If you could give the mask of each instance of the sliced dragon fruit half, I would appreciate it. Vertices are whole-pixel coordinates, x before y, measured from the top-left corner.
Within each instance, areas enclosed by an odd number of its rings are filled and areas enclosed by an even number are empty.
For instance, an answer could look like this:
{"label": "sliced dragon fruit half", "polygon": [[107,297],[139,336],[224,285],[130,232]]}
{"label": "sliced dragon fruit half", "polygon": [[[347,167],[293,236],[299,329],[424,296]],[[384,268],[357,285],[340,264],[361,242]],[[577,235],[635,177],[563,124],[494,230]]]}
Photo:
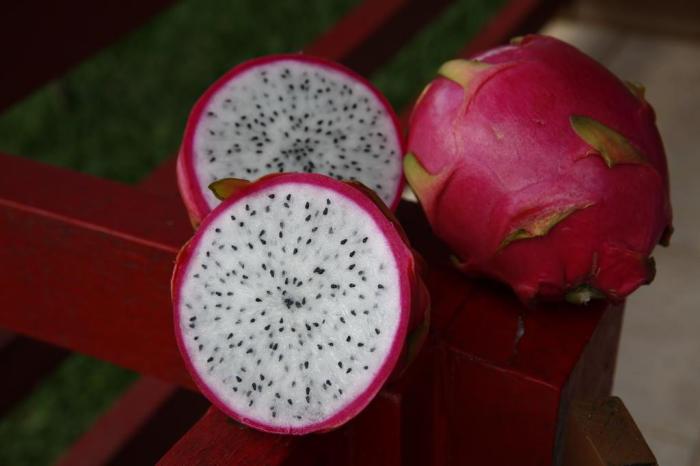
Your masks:
{"label": "sliced dragon fruit half", "polygon": [[189,117],[178,158],[177,170],[179,187],[193,223],[197,223],[220,202],[207,188],[213,182],[223,178],[257,179],[268,173],[294,172],[322,173],[340,180],[357,180],[374,190],[387,205],[393,208],[398,204],[403,187],[402,157],[404,152],[402,138],[395,113],[383,95],[366,80],[352,71],[336,63],[315,57],[298,54],[265,56],[245,62],[235,67],[213,84],[196,103]]}
{"label": "sliced dragon fruit half", "polygon": [[178,256],[172,283],[175,332],[180,351],[195,382],[212,403],[233,418],[245,424],[268,432],[298,434],[332,429],[349,420],[371,401],[395,368],[404,350],[412,303],[426,300],[417,296],[416,262],[399,228],[364,190],[322,175],[297,173],[266,176],[254,183],[241,185],[208,216]]}

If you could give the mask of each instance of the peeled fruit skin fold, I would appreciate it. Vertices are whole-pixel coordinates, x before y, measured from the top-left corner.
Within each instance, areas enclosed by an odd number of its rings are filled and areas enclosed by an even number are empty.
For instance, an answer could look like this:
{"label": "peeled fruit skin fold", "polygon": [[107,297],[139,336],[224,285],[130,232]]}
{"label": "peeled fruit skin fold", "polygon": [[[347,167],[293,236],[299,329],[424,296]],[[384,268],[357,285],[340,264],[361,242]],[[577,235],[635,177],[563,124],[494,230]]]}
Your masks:
{"label": "peeled fruit skin fold", "polygon": [[422,339],[428,319],[429,299],[420,276],[420,265],[391,212],[367,188],[316,174],[273,174],[251,183],[243,180],[219,180],[212,188],[223,201],[204,220],[195,234],[178,255],[172,281],[175,336],[187,368],[203,394],[229,416],[249,426],[269,432],[298,435],[329,430],[343,424],[364,408],[387,380],[404,370]]}
{"label": "peeled fruit skin fold", "polygon": [[649,255],[657,243],[666,241],[673,227],[665,153],[655,122],[654,110],[644,99],[642,86],[623,82],[598,63],[571,46],[548,36],[531,35],[511,44],[482,53],[471,60],[454,60],[444,65],[422,95],[411,116],[405,172],[436,234],[446,241],[456,255],[460,268],[468,274],[489,276],[509,284],[523,301],[564,298],[581,303],[599,296],[618,301],[653,278],[653,262]]}

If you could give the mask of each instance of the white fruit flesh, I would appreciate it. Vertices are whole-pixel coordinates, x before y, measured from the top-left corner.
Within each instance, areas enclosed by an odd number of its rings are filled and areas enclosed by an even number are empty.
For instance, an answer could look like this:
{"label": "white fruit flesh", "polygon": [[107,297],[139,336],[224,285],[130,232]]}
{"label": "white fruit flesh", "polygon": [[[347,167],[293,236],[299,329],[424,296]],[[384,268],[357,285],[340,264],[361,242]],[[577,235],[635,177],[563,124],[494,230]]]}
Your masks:
{"label": "white fruit flesh", "polygon": [[266,174],[281,172],[315,172],[346,180],[357,180],[374,190],[387,205],[392,205],[401,181],[401,145],[394,123],[383,103],[365,84],[338,70],[317,63],[287,59],[256,66],[238,74],[214,93],[208,101],[197,124],[193,140],[194,170],[207,203],[211,209],[220,202],[205,188],[212,182],[226,177],[256,179]]}
{"label": "white fruit flesh", "polygon": [[342,410],[365,392],[378,375],[394,345],[402,312],[400,273],[391,246],[373,217],[352,200],[331,189],[312,184],[284,183],[264,188],[217,211],[195,238],[196,245],[183,272],[178,301],[179,327],[182,344],[197,376],[212,394],[239,416],[278,429],[293,428],[322,422]]}

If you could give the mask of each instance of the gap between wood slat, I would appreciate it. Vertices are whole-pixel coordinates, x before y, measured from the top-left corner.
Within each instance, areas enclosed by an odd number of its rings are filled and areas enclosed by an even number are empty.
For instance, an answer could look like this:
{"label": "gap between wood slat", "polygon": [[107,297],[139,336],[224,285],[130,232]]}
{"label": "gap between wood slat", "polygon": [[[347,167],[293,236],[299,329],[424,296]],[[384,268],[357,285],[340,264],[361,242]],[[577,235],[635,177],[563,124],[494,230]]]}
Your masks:
{"label": "gap between wood slat", "polygon": [[19,2],[3,2],[0,18],[0,55],[3,61],[3,71],[0,75],[0,112],[27,96],[33,91],[118,39],[128,32],[138,27],[172,3],[172,0],[128,0],[105,2],[85,0],[42,1],[27,0]]}

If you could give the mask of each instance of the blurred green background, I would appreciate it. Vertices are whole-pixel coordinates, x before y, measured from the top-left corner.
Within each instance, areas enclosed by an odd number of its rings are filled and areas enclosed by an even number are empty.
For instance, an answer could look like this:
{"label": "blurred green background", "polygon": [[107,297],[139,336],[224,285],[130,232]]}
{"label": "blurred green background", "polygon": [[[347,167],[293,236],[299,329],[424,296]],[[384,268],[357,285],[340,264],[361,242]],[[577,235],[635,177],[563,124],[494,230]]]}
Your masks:
{"label": "blurred green background", "polygon": [[[250,0],[189,0],[178,3],[141,28],[38,91],[0,116],[0,151],[128,183],[136,182],[176,151],[189,109],[207,86],[232,66],[253,56],[299,50],[337,20],[355,4],[358,0],[289,0],[270,2]],[[69,358],[36,390],[0,421],[0,465],[39,465],[52,463],[138,375],[103,362],[77,355]],[[370,77],[399,111],[431,80],[439,64],[455,55],[505,0],[459,0],[410,42],[386,65]]]}

